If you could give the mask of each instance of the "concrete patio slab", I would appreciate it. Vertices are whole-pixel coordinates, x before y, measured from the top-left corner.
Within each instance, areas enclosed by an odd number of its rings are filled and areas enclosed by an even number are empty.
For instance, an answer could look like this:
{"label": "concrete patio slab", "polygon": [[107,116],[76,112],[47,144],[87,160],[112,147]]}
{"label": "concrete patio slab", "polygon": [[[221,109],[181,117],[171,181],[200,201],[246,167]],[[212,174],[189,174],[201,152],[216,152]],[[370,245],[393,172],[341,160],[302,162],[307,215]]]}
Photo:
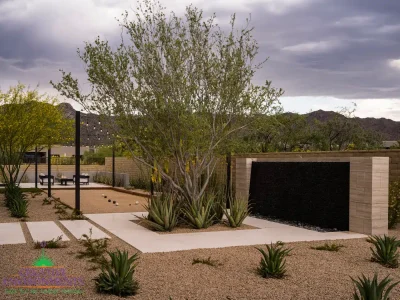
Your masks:
{"label": "concrete patio slab", "polygon": [[92,229],[92,233],[91,238],[94,239],[110,238],[110,236],[105,233],[89,222],[85,220],[68,220],[64,221],[60,221],[62,225],[66,227],[71,233],[75,238],[79,239],[81,238],[83,234],[87,234],[89,237],[90,231],[90,229]]}
{"label": "concrete patio slab", "polygon": [[38,241],[47,241],[58,238],[60,236],[62,236],[62,241],[69,241],[69,239],[61,229],[55,222],[51,221],[46,221],[42,222],[28,222],[26,223],[32,237],[35,242]]}
{"label": "concrete patio slab", "polygon": [[15,244],[21,244],[26,243],[26,242],[20,223],[1,223],[0,226],[0,245]]}
{"label": "concrete patio slab", "polygon": [[366,235],[347,232],[319,232],[251,217],[245,219],[244,224],[260,227],[257,229],[230,231],[203,232],[195,233],[167,234],[159,234],[134,223],[131,221],[137,219],[134,215],[145,215],[146,213],[112,213],[108,214],[86,214],[85,216],[106,229],[143,253],[167,252],[205,248],[219,248],[237,246],[247,246],[274,243],[278,241],[287,242],[314,241],[327,240],[365,238]]}

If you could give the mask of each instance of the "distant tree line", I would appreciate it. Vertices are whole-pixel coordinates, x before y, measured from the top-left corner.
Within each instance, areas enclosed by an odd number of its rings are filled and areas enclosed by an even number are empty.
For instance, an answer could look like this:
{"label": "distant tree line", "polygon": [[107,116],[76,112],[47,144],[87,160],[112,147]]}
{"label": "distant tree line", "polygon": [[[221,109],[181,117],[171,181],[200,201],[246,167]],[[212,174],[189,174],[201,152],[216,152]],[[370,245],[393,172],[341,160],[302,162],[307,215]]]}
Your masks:
{"label": "distant tree line", "polygon": [[256,116],[250,126],[247,128],[242,137],[244,141],[242,147],[238,147],[239,152],[293,152],[316,151],[337,151],[378,149],[382,147],[383,136],[375,131],[365,130],[354,116],[355,109],[342,108],[333,116],[325,121],[321,121],[314,119],[310,119],[307,115],[303,115],[292,113],[281,113],[271,116]]}

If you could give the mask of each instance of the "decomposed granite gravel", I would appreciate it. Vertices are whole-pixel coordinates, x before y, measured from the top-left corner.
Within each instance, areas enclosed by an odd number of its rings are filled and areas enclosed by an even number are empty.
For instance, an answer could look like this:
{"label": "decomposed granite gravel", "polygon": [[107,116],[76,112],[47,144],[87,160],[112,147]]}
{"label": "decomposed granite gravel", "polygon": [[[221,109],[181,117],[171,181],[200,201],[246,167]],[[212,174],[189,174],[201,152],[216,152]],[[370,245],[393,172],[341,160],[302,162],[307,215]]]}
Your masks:
{"label": "decomposed granite gravel", "polygon": [[[139,294],[127,299],[150,300],[184,300],[227,300],[266,299],[277,300],[330,299],[335,300],[352,299],[353,286],[350,278],[362,275],[372,276],[376,271],[381,279],[388,275],[396,281],[400,281],[400,269],[389,269],[370,261],[370,244],[363,239],[334,241],[345,246],[338,252],[329,252],[313,250],[309,247],[320,245],[325,242],[311,242],[289,243],[284,246],[294,248],[287,260],[287,276],[282,279],[265,279],[258,276],[255,271],[261,256],[255,247],[236,247],[216,249],[203,249],[164,253],[141,254],[135,276],[140,285]],[[86,284],[81,288],[83,295],[47,294],[6,295],[4,285],[0,290],[0,299],[117,299],[116,296],[97,294],[92,279],[100,272],[88,269],[93,265],[84,259],[77,259],[76,254],[82,247],[75,238],[67,232],[58,221],[56,221],[71,240],[67,248],[53,249],[46,249],[46,255],[53,260],[56,266],[65,266],[68,276],[82,277]],[[20,268],[32,265],[33,261],[39,256],[41,250],[33,249],[33,243],[25,224],[21,222],[28,244],[0,246],[0,280],[19,273]],[[131,255],[137,250],[106,231],[112,237],[109,249],[128,250]],[[202,264],[191,265],[194,258],[209,258],[223,264],[216,267]],[[45,212],[42,217],[47,216],[51,220],[56,220],[52,206],[41,206],[41,199],[40,206]],[[400,284],[392,292],[392,300],[400,299]],[[400,236],[400,230],[390,231],[390,235]],[[0,218],[7,215],[2,211],[6,208],[0,207]],[[31,206],[32,210],[40,207]]]}

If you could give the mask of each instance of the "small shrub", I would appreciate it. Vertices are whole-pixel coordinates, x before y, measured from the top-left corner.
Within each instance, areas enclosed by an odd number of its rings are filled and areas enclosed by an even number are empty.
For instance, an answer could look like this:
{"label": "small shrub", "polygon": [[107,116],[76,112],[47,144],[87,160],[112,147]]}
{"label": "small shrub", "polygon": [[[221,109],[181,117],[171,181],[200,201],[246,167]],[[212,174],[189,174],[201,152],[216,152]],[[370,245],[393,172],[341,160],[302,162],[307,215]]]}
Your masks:
{"label": "small shrub", "polygon": [[51,197],[47,197],[43,199],[42,204],[43,205],[50,205],[54,203],[55,201],[55,199]]}
{"label": "small shrub", "polygon": [[399,282],[394,283],[389,285],[393,280],[388,278],[389,276],[385,277],[382,281],[378,282],[377,274],[375,274],[372,280],[368,278],[363,275],[356,280],[352,278],[351,279],[355,285],[354,292],[353,296],[354,300],[389,300],[390,292]]}
{"label": "small shrub", "polygon": [[141,189],[146,191],[150,191],[150,177],[149,179],[145,179],[142,177],[138,177],[140,178],[130,178],[129,182],[130,186],[135,188],[136,189]]}
{"label": "small shrub", "polygon": [[388,218],[388,225],[389,229],[391,229],[395,228],[398,223],[400,219],[400,181],[394,181],[396,182],[391,182],[389,186],[389,197]]}
{"label": "small shrub", "polygon": [[21,188],[17,186],[13,185],[10,185],[6,186],[4,194],[5,194],[5,206],[9,208],[11,203],[14,201],[17,201],[23,197],[23,192]]}
{"label": "small shrub", "polygon": [[228,220],[229,225],[234,228],[239,227],[241,226],[245,218],[249,215],[250,211],[248,205],[248,201],[244,199],[236,198],[230,198],[229,200],[230,206],[230,210],[225,209],[224,212]]}
{"label": "small shrub", "polygon": [[274,244],[277,246],[281,246],[281,247],[285,245],[285,243],[281,241],[278,241]]}
{"label": "small shrub", "polygon": [[25,195],[21,195],[20,198],[15,198],[11,201],[9,203],[9,209],[12,217],[19,218],[24,218],[28,217],[28,209],[29,203],[26,199]]}
{"label": "small shrub", "polygon": [[189,202],[187,200],[182,210],[185,220],[191,227],[198,229],[207,228],[213,224],[215,216],[213,209],[214,203],[214,197],[209,195],[197,201]]}
{"label": "small shrub", "polygon": [[285,257],[288,256],[292,249],[285,249],[281,246],[271,244],[271,246],[267,245],[267,252],[260,248],[255,248],[262,254],[262,258],[259,266],[257,270],[260,275],[265,278],[281,278],[285,275],[286,271],[286,261]]}
{"label": "small shrub", "polygon": [[110,263],[102,267],[101,272],[94,280],[98,292],[105,293],[113,294],[121,297],[126,296],[135,295],[139,287],[138,283],[133,277],[135,270],[136,266],[135,262],[137,261],[138,257],[137,253],[130,257],[128,257],[128,252],[126,251],[122,252],[118,250],[116,252],[108,253],[111,259]]}
{"label": "small shrub", "polygon": [[89,229],[89,235],[84,234],[79,241],[81,245],[85,247],[85,251],[79,251],[77,257],[80,259],[85,258],[89,258],[89,262],[91,262],[100,265],[104,265],[106,261],[104,257],[108,247],[108,238],[98,239],[92,239],[92,228]]}
{"label": "small shrub", "polygon": [[391,237],[384,235],[383,237],[377,236],[371,236],[369,239],[371,243],[375,246],[376,249],[370,248],[372,252],[372,256],[371,260],[379,263],[387,267],[392,268],[398,268],[398,261],[399,257],[398,248],[400,245],[400,241],[395,237]]}
{"label": "small shrub", "polygon": [[206,258],[208,259],[202,259],[198,258],[194,259],[193,258],[192,265],[202,263],[200,264],[204,264],[215,267],[217,266],[221,266],[222,264],[217,260],[212,260],[211,257]]}
{"label": "small shrub", "polygon": [[345,247],[343,245],[339,244],[331,243],[333,244],[325,243],[324,245],[315,247],[311,247],[311,249],[318,250],[327,251],[338,252],[341,248]]}
{"label": "small shrub", "polygon": [[41,241],[43,242],[36,241],[34,245],[35,250],[36,249],[47,248],[51,249],[60,248],[64,248],[67,246],[64,244],[62,244],[62,236],[60,236],[56,238],[48,241]]}
{"label": "small shrub", "polygon": [[180,207],[177,200],[175,195],[172,194],[162,193],[161,196],[155,196],[151,198],[148,204],[144,206],[144,207],[148,213],[148,217],[141,217],[137,216],[140,220],[148,225],[157,231],[170,231],[175,228],[178,223],[178,219],[180,211]]}

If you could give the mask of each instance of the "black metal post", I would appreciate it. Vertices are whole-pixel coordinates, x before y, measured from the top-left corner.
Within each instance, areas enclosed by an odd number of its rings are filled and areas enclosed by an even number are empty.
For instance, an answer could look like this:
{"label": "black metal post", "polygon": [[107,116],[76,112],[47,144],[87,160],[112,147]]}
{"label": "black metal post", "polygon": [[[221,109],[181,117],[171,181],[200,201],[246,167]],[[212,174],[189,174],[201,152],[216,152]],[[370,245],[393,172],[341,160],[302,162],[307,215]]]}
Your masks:
{"label": "black metal post", "polygon": [[52,184],[51,177],[51,149],[49,145],[48,152],[48,179],[47,177],[48,183],[48,197],[51,197],[51,182]]}
{"label": "black metal post", "polygon": [[35,147],[35,157],[34,155],[35,163],[35,187],[37,190],[38,186],[38,169],[37,154],[37,147]]}
{"label": "black metal post", "polygon": [[115,144],[113,144],[112,151],[112,187],[115,187]]}
{"label": "black metal post", "polygon": [[226,192],[227,204],[227,208],[231,208],[229,207],[230,202],[229,200],[231,196],[231,153],[229,152],[226,157],[227,168],[226,181]]}
{"label": "black metal post", "polygon": [[75,209],[80,212],[80,122],[80,111],[76,111],[75,130]]}

